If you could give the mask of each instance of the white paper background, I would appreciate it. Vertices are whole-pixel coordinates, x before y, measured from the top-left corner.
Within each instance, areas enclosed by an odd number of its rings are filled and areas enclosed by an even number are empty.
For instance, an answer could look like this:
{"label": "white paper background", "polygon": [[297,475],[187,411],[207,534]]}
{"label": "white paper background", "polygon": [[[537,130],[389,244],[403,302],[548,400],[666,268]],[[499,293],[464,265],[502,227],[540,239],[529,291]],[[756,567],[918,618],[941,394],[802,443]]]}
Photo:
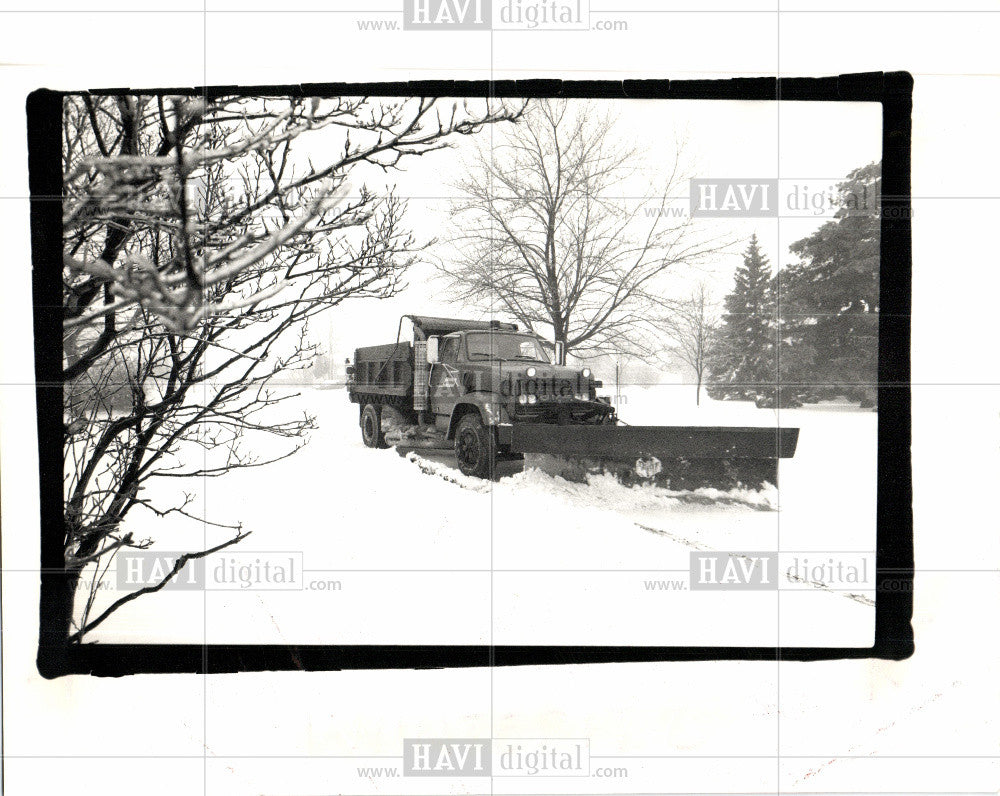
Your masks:
{"label": "white paper background", "polygon": [[[402,737],[588,737],[594,765],[628,768],[628,777],[559,780],[496,780],[492,792],[599,793],[780,792],[995,792],[1000,786],[996,617],[1000,596],[994,490],[998,480],[1000,360],[995,353],[996,256],[998,89],[996,50],[1000,21],[995,5],[893,2],[866,4],[794,3],[714,4],[740,13],[684,10],[673,13],[638,13],[655,5],[634,0],[617,11],[595,1],[591,15],[628,20],[628,32],[358,33],[357,19],[378,16],[357,3],[322,3],[322,13],[292,12],[308,5],[249,3],[162,5],[131,2],[122,13],[110,2],[93,11],[71,3],[37,3],[30,14],[7,2],[0,18],[0,64],[3,121],[0,127],[0,229],[4,252],[0,348],[0,440],[2,444],[5,793],[270,793],[490,793],[489,780],[397,780],[358,772],[362,766],[398,765]],[[916,562],[915,655],[905,662],[719,663],[585,666],[425,672],[366,672],[41,680],[34,667],[37,632],[37,503],[24,98],[32,89],[538,76],[571,78],[795,76],[905,69],[915,75],[913,145],[913,386]],[[375,7],[396,14],[394,2]]]}

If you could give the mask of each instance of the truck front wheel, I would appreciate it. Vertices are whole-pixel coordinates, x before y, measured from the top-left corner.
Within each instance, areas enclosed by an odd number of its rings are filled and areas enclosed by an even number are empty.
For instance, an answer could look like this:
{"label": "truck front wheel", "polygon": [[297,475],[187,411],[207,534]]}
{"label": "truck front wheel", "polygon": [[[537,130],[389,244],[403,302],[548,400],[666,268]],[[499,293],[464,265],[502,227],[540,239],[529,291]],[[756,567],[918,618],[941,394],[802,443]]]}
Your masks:
{"label": "truck front wheel", "polygon": [[484,425],[477,413],[470,413],[461,418],[455,433],[455,453],[459,468],[463,474],[491,480],[494,476],[497,453],[497,448],[493,429]]}
{"label": "truck front wheel", "polygon": [[369,403],[364,406],[361,415],[361,426],[363,441],[366,447],[375,448],[385,448],[387,447],[381,425],[381,414],[377,405]]}

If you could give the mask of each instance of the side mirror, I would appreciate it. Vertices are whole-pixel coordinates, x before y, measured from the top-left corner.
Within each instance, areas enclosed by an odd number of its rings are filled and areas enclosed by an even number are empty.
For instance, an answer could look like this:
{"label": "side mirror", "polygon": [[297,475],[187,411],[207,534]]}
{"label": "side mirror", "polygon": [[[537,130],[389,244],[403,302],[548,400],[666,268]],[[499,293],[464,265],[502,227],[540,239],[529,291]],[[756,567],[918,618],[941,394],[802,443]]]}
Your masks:
{"label": "side mirror", "polygon": [[427,339],[426,356],[426,361],[430,364],[436,364],[439,360],[439,337],[433,336]]}
{"label": "side mirror", "polygon": [[564,366],[566,362],[566,347],[564,341],[555,341],[555,356],[557,365]]}

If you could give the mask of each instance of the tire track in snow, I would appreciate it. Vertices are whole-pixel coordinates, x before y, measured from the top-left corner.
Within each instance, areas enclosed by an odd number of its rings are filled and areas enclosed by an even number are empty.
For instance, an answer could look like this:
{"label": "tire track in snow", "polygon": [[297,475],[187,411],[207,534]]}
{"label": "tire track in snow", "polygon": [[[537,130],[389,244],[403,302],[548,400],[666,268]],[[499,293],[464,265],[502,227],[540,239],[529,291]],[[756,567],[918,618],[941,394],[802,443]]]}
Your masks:
{"label": "tire track in snow", "polygon": [[[657,490],[657,497],[684,504],[704,506],[741,506],[756,511],[773,511],[772,507],[768,500],[755,501],[742,496],[722,493],[716,495],[696,492],[685,493],[666,490]],[[405,455],[406,459],[416,465],[422,473],[440,478],[461,488],[487,494],[492,488],[491,482],[463,474],[459,471],[446,465],[422,457],[413,450]],[[789,583],[798,583],[839,596],[869,607],[874,607],[875,601],[866,595],[853,592],[840,592],[830,591],[829,584],[800,577],[786,571],[785,576]],[[692,550],[716,552],[715,548],[664,529],[633,521],[635,526],[645,531],[659,535]],[[561,487],[561,491],[572,497],[579,497],[585,494],[589,485],[572,483],[556,477],[550,477],[553,485]],[[750,562],[749,557],[732,554],[736,558]]]}

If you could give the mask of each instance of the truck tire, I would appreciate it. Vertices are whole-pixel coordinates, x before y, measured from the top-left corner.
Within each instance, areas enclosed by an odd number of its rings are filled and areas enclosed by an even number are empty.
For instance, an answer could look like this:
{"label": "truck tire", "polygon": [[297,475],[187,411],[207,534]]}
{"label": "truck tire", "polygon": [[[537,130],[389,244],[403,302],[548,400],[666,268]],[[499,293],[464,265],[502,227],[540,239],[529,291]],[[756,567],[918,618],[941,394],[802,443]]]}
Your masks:
{"label": "truck tire", "polygon": [[458,466],[463,474],[493,480],[497,457],[497,446],[493,429],[484,425],[477,412],[471,412],[460,419],[455,434],[455,453]]}
{"label": "truck tire", "polygon": [[369,403],[364,405],[361,415],[360,423],[364,445],[371,448],[386,448],[387,446],[381,426],[381,415],[380,408],[375,404]]}

